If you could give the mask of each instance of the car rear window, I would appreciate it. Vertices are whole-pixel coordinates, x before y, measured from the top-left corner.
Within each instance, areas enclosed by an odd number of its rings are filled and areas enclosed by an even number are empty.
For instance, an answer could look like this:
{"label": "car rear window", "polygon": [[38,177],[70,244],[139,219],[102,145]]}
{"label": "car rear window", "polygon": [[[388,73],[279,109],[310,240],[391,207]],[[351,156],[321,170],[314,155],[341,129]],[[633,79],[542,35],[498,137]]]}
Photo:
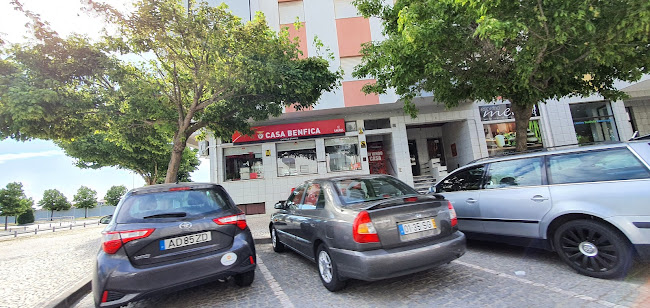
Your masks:
{"label": "car rear window", "polygon": [[409,195],[418,195],[417,191],[401,181],[391,178],[358,178],[356,179],[349,179],[335,180],[334,183],[335,186],[342,204],[344,205],[395,197]]}
{"label": "car rear window", "polygon": [[[154,222],[164,220],[184,218],[193,218],[204,216],[216,216],[220,213],[233,207],[229,202],[227,197],[217,190],[213,189],[199,189],[195,190],[171,191],[151,193],[130,195],[126,198],[121,206],[116,218],[116,223],[129,223]],[[181,216],[183,212],[186,216]]]}

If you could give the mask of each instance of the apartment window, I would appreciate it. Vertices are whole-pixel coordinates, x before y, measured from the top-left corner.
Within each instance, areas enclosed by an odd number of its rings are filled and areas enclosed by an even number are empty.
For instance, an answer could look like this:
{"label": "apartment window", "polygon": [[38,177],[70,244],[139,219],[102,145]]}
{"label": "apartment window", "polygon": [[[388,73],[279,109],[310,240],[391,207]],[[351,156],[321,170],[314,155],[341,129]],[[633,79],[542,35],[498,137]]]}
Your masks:
{"label": "apartment window", "polygon": [[361,166],[358,147],[358,137],[343,137],[339,138],[325,139],[325,146],[327,169],[328,172],[332,172],[356,170],[360,170]]}
{"label": "apartment window", "polygon": [[244,147],[224,148],[225,168],[226,173],[225,177],[226,181],[246,180],[263,178],[262,150],[261,146],[246,146]]}
{"label": "apartment window", "polygon": [[280,143],[276,145],[277,155],[277,163],[278,175],[279,177],[306,174],[313,174],[318,172],[317,165],[315,141],[311,140],[307,141]]}

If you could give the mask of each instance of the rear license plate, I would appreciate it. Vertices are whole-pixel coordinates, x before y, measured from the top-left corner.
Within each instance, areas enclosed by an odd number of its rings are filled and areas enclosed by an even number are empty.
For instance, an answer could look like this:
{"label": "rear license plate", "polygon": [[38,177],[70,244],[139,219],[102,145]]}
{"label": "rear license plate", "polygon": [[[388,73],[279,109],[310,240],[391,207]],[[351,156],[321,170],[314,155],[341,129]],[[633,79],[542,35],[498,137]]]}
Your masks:
{"label": "rear license plate", "polygon": [[434,219],[429,219],[425,220],[408,223],[402,224],[398,224],[399,231],[401,235],[406,235],[419,232],[436,229],[437,227]]}
{"label": "rear license plate", "polygon": [[160,250],[167,250],[196,244],[211,241],[211,232],[211,231],[194,234],[178,237],[162,240],[160,240]]}

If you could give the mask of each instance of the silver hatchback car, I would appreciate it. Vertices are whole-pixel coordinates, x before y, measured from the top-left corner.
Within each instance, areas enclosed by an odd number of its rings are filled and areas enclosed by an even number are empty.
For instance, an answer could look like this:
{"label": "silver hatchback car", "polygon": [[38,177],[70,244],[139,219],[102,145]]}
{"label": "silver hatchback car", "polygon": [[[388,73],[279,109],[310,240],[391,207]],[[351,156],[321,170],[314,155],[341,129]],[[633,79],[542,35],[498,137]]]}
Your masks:
{"label": "silver hatchback car", "polygon": [[601,278],[612,278],[624,276],[632,264],[633,257],[637,256],[646,261],[650,259],[650,144],[648,140],[515,155],[478,161],[458,169],[439,182],[432,190],[450,200],[457,213],[459,229],[471,237],[555,250],[563,261],[581,274]]}

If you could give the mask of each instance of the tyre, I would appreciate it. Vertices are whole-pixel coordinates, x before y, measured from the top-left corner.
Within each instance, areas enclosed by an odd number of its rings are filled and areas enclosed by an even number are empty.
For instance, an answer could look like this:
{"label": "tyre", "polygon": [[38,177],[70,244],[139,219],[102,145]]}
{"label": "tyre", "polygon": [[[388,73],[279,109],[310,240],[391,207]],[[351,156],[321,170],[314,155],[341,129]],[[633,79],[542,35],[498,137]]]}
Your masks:
{"label": "tyre", "polygon": [[235,284],[240,287],[246,287],[250,286],[253,282],[254,280],[255,272],[256,271],[252,270],[247,272],[235,275],[234,278]]}
{"label": "tyre", "polygon": [[274,251],[280,253],[278,252],[283,252],[285,249],[285,245],[282,243],[280,241],[277,234],[276,228],[274,227],[275,226],[271,227],[271,236],[272,246]]}
{"label": "tyre", "polygon": [[571,267],[581,274],[593,277],[606,279],[622,277],[626,274],[632,265],[633,249],[626,237],[617,230],[601,222],[588,220],[576,220],[567,222],[559,227],[553,235],[554,246],[561,259]]}
{"label": "tyre", "polygon": [[318,265],[319,273],[320,278],[323,284],[329,291],[333,292],[338,291],[344,288],[347,282],[341,278],[338,273],[337,267],[334,261],[331,257],[329,250],[325,244],[321,244],[317,249],[316,260]]}

